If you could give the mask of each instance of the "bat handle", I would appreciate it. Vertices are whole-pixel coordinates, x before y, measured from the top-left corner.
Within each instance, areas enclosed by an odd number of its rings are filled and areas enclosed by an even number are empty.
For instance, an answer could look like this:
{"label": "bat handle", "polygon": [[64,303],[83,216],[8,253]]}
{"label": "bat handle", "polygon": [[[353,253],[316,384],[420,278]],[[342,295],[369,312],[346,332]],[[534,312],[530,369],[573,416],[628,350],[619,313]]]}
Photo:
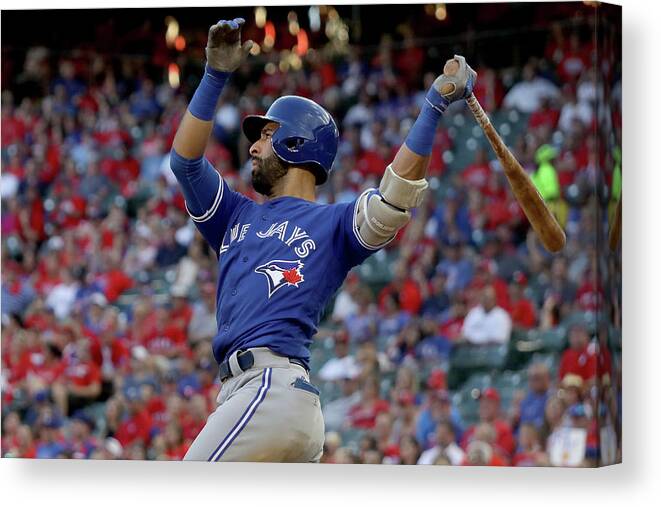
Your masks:
{"label": "bat handle", "polygon": [[484,129],[491,123],[489,118],[479,102],[472,92],[466,100],[467,103],[476,120],[480,126]]}

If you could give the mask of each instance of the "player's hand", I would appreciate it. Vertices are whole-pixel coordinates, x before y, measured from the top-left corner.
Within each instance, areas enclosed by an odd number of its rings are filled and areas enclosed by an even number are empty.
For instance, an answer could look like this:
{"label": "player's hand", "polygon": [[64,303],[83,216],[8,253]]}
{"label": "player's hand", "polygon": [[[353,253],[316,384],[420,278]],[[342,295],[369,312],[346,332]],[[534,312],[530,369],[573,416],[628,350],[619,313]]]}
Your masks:
{"label": "player's hand", "polygon": [[234,72],[246,58],[254,43],[250,40],[246,41],[242,46],[241,41],[241,28],[246,21],[242,18],[236,18],[232,20],[221,20],[210,28],[206,50],[207,64],[213,69],[224,72]]}
{"label": "player's hand", "polygon": [[432,86],[446,99],[451,102],[468,98],[472,93],[477,78],[477,74],[467,63],[464,57],[456,54],[453,58],[447,61],[444,67],[443,72],[434,82]]}

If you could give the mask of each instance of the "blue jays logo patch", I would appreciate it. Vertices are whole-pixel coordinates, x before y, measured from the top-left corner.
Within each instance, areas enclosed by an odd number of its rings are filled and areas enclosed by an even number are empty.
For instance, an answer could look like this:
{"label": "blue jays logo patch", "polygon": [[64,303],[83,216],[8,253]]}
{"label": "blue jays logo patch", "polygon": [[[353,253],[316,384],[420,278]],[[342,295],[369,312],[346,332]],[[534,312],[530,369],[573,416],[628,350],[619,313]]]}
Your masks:
{"label": "blue jays logo patch", "polygon": [[270,298],[277,290],[286,285],[291,286],[298,287],[300,283],[305,280],[301,271],[304,265],[300,260],[291,261],[283,260],[273,260],[256,268],[255,272],[263,274],[267,279],[269,291],[268,297]]}

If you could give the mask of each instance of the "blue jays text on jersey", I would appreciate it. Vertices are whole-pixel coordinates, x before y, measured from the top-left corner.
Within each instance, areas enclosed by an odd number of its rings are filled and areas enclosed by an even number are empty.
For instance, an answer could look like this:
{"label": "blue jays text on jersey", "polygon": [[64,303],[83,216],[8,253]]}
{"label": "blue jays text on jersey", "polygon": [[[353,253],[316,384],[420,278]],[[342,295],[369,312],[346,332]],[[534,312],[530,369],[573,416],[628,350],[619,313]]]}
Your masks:
{"label": "blue jays text on jersey", "polygon": [[212,205],[204,215],[192,218],[202,234],[219,257],[219,272],[216,316],[218,331],[213,341],[214,356],[219,363],[235,351],[256,347],[266,347],[283,356],[300,359],[307,365],[309,361],[309,348],[323,309],[353,266],[359,264],[378,249],[365,244],[358,235],[354,219],[357,202],[323,205],[288,196],[279,197],[260,204],[234,191],[219,177],[219,186]]}

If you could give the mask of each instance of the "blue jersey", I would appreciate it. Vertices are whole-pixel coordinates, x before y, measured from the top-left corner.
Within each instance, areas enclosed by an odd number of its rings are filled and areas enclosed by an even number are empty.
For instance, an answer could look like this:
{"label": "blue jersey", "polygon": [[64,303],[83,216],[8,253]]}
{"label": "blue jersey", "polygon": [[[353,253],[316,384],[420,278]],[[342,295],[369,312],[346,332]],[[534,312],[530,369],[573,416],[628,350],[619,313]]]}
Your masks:
{"label": "blue jersey", "polygon": [[302,360],[308,366],[310,356],[309,349],[324,307],[340,286],[351,268],[364,260],[378,249],[365,244],[358,235],[354,218],[358,199],[352,202],[330,205],[322,205],[294,197],[279,197],[260,204],[234,191],[219,177],[219,185],[214,202],[205,215],[193,219],[201,233],[219,257],[219,272],[216,316],[218,332],[213,341],[213,353],[219,363],[235,351],[256,347],[267,347],[277,354]]}

